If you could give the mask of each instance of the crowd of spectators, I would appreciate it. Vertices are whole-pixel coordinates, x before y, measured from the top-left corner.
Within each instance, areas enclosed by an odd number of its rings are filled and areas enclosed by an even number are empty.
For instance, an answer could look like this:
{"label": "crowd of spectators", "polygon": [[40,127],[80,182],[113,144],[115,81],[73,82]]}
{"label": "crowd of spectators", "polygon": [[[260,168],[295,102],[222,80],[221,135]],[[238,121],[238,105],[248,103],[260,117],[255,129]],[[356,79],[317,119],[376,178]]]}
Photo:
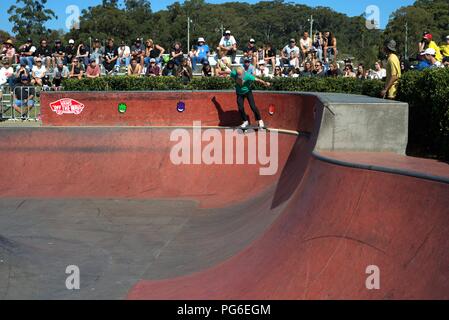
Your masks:
{"label": "crowd of spectators", "polygon": [[[171,48],[166,49],[152,40],[135,39],[132,44],[122,41],[117,45],[113,38],[109,38],[104,45],[96,38],[90,46],[82,41],[76,43],[72,38],[65,46],[61,40],[56,40],[52,46],[44,39],[37,45],[29,38],[24,45],[16,46],[11,38],[4,42],[0,52],[0,86],[18,87],[37,86],[44,90],[60,90],[64,78],[95,78],[103,76],[126,75],[138,77],[145,76],[151,77],[166,76],[180,77],[187,83],[194,76],[206,76],[228,77],[232,69],[241,64],[245,71],[258,77],[342,77],[364,79],[385,79],[386,71],[382,61],[378,61],[370,68],[362,64],[354,65],[350,59],[345,59],[343,63],[338,63],[338,50],[336,37],[330,32],[318,32],[311,37],[308,32],[304,32],[298,41],[293,38],[282,48],[278,51],[270,42],[258,47],[256,40],[251,37],[245,45],[240,46],[229,29],[223,35],[215,49],[211,49],[203,37],[198,38],[197,42],[188,53],[178,41]],[[439,46],[434,40],[431,33],[425,32],[418,48],[420,53],[417,58],[418,63],[413,68],[420,70],[430,68],[449,67],[449,35],[445,39],[445,43]],[[17,99],[16,107],[24,106],[24,99]],[[401,67],[405,72],[406,64],[402,61]]]}

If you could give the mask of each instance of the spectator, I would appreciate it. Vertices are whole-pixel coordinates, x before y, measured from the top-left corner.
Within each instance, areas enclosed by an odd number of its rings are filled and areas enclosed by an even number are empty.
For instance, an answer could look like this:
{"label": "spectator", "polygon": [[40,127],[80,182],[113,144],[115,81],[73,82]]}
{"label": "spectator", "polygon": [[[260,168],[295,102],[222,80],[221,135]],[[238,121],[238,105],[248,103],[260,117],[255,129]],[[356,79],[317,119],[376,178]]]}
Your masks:
{"label": "spectator", "polygon": [[18,67],[16,71],[15,78],[20,82],[21,79],[24,75],[26,78],[30,78],[30,71],[28,70],[28,66],[26,61],[22,61]]}
{"label": "spectator", "polygon": [[442,55],[443,55],[443,60],[445,57],[449,57],[449,35],[445,37],[445,43],[440,46],[440,50]]}
{"label": "spectator", "polygon": [[36,94],[34,86],[30,86],[30,80],[28,76],[22,75],[20,78],[20,83],[14,87],[14,99],[13,108],[21,114],[22,120],[26,119],[29,111],[34,107],[34,99]]}
{"label": "spectator", "polygon": [[146,49],[142,42],[142,39],[138,38],[137,38],[134,44],[131,48],[131,57],[136,60],[139,65],[140,63],[143,69],[144,66],[144,61]]}
{"label": "spectator", "polygon": [[353,69],[352,64],[346,64],[344,69],[343,76],[343,77],[348,78],[356,78],[356,75]]}
{"label": "spectator", "polygon": [[323,64],[321,61],[316,61],[315,64],[315,70],[313,71],[313,75],[316,77],[324,77],[326,76],[326,72],[324,71]]}
{"label": "spectator", "polygon": [[384,45],[384,52],[388,55],[388,60],[386,70],[387,75],[386,78],[386,83],[384,89],[381,93],[382,97],[390,99],[395,99],[397,92],[397,87],[399,80],[401,76],[400,62],[398,57],[396,54],[397,49],[396,48],[396,42],[393,40],[387,40]]}
{"label": "spectator", "polygon": [[97,78],[101,76],[101,71],[99,66],[94,58],[91,58],[88,66],[86,72],[86,77],[89,78]]}
{"label": "spectator", "polygon": [[162,73],[163,76],[176,76],[176,71],[175,64],[173,60],[170,60],[166,65],[163,70]]}
{"label": "spectator", "polygon": [[429,48],[434,49],[435,53],[435,57],[437,61],[441,62],[443,58],[439,47],[433,39],[433,35],[432,34],[428,32],[424,32],[422,40],[419,44],[419,52],[422,52]]}
{"label": "spectator", "polygon": [[45,76],[47,71],[46,67],[43,64],[41,58],[40,59],[39,57],[35,59],[35,64],[32,69],[31,78],[31,84],[34,85],[41,86],[43,85],[42,80]]}
{"label": "spectator", "polygon": [[184,57],[181,43],[180,42],[176,42],[173,47],[171,53],[170,57],[171,59],[174,63],[177,66],[181,65],[181,63],[184,59]]}
{"label": "spectator", "polygon": [[64,65],[62,60],[58,59],[56,68],[54,68],[53,75],[53,89],[57,91],[59,91],[61,87],[62,81],[70,76],[70,72],[67,66]]}
{"label": "spectator", "polygon": [[89,65],[90,61],[89,56],[90,52],[90,48],[89,47],[85,45],[83,41],[82,40],[78,46],[76,56],[78,59],[78,60],[82,62],[85,68]]}
{"label": "spectator", "polygon": [[[118,71],[120,67],[124,65],[128,68],[128,73],[129,71],[129,67],[131,59],[131,51],[130,47],[126,45],[126,44],[123,40],[117,50],[118,54],[117,58],[116,67],[117,71]],[[133,58],[136,62],[137,62],[137,59]],[[141,68],[142,70],[142,66],[141,64]]]}
{"label": "spectator", "polygon": [[101,46],[101,43],[99,39],[95,39],[93,43],[93,47],[91,50],[90,57],[91,59],[95,59],[97,65],[101,65],[103,62],[103,57],[105,53],[105,49]]}
{"label": "spectator", "polygon": [[190,82],[193,76],[192,68],[188,65],[188,61],[187,59],[183,59],[180,63],[181,63],[177,70],[177,76],[181,78],[184,83]]}
{"label": "spectator", "polygon": [[48,44],[46,40],[41,40],[40,46],[37,49],[35,53],[35,62],[37,58],[40,58],[43,66],[44,66],[48,69],[50,69],[52,58],[52,51],[48,46]]}
{"label": "spectator", "polygon": [[323,36],[321,32],[319,32],[315,34],[315,37],[313,43],[313,48],[317,49],[316,50],[316,57],[322,62],[324,62],[323,58],[324,44]]}
{"label": "spectator", "polygon": [[338,65],[337,62],[333,61],[329,66],[329,69],[326,74],[329,77],[338,77],[343,76],[343,74]]}
{"label": "spectator", "polygon": [[276,65],[276,49],[274,49],[272,44],[270,43],[268,43],[264,46],[263,51],[263,58],[267,65],[271,65],[274,68]]}
{"label": "spectator", "polygon": [[269,77],[269,71],[267,67],[266,66],[266,62],[262,60],[258,64],[258,68],[256,68],[255,73],[256,76],[259,77]]}
{"label": "spectator", "polygon": [[108,44],[105,49],[104,54],[104,56],[103,65],[107,72],[107,73],[111,74],[114,70],[115,65],[118,58],[118,50],[115,46],[114,43],[114,39],[110,38],[109,40],[108,38]]}
{"label": "spectator", "polygon": [[65,63],[66,65],[70,65],[72,61],[76,56],[77,52],[77,50],[75,47],[75,42],[72,38],[71,40],[70,38],[68,46],[65,49]]}
{"label": "spectator", "polygon": [[383,67],[383,64],[380,60],[376,62],[374,66],[374,70],[369,70],[368,75],[369,79],[376,80],[383,80],[386,76],[386,71]]}
{"label": "spectator", "polygon": [[141,64],[138,64],[136,59],[133,58],[131,61],[130,65],[128,66],[127,71],[128,76],[139,77],[141,76],[142,72],[142,68]]}
{"label": "spectator", "polygon": [[61,40],[57,40],[56,39],[54,48],[52,50],[52,56],[53,68],[60,64],[58,63],[60,62],[64,63],[65,59],[65,49],[63,48]]}
{"label": "spectator", "polygon": [[283,49],[281,53],[281,65],[282,67],[287,66],[295,66],[293,67],[299,66],[299,60],[300,50],[296,45],[296,40],[294,39],[290,39],[289,45],[286,45]]}
{"label": "spectator", "polygon": [[76,57],[72,59],[72,62],[70,68],[70,73],[69,77],[72,78],[76,78],[80,80],[82,79],[84,71],[83,72],[83,67],[79,60]]}
{"label": "spectator", "polygon": [[312,63],[310,61],[306,61],[304,65],[304,68],[300,75],[303,77],[312,77],[313,75],[313,71],[314,71]]}
{"label": "spectator", "polygon": [[193,68],[198,64],[203,64],[205,60],[207,62],[210,55],[210,51],[209,47],[206,43],[204,38],[200,37],[198,40],[198,45],[192,48],[194,49],[192,53],[191,59]]}
{"label": "spectator", "polygon": [[47,73],[42,79],[42,90],[45,91],[50,91],[52,85],[50,79],[49,75]]}
{"label": "spectator", "polygon": [[247,58],[245,58],[243,62],[243,68],[246,74],[247,73],[251,75],[254,75],[255,73],[255,69],[253,65],[251,64],[251,60]]}
{"label": "spectator", "polygon": [[236,60],[237,47],[237,43],[234,37],[231,32],[232,31],[226,30],[221,40],[220,41],[218,50],[219,52],[219,56],[220,58],[225,57],[231,57],[231,62],[232,64],[236,64],[235,58]]}
{"label": "spectator", "polygon": [[258,64],[258,52],[257,48],[255,44],[255,40],[251,38],[248,43],[247,45],[248,46],[243,49],[243,59],[246,60],[246,59],[250,61],[254,66],[257,66]]}
{"label": "spectator", "polygon": [[449,68],[449,57],[444,57],[443,60],[443,67],[445,68]]}
{"label": "spectator", "polygon": [[149,66],[147,68],[146,72],[146,76],[150,76],[152,77],[156,76],[160,76],[161,72],[159,65],[158,66],[157,61],[155,58],[151,58],[149,62]]}
{"label": "spectator", "polygon": [[6,61],[8,61],[10,65],[16,62],[15,60],[16,52],[13,41],[10,38],[3,43],[3,46],[0,54],[1,60],[2,61],[8,60]]}
{"label": "spectator", "polygon": [[32,39],[28,39],[26,43],[23,45],[19,47],[20,63],[24,62],[28,65],[28,70],[31,70],[33,66],[34,62],[34,54],[36,50],[36,46],[33,46],[33,42]]}
{"label": "spectator", "polygon": [[364,80],[368,77],[366,77],[366,72],[365,68],[363,64],[359,64],[357,68],[356,78],[360,80]]}
{"label": "spectator", "polygon": [[303,36],[300,40],[301,58],[303,63],[304,62],[310,51],[312,47],[312,40],[309,36],[309,33],[304,31]]}
{"label": "spectator", "polygon": [[209,62],[210,61],[204,61],[203,64],[202,71],[202,75],[206,77],[212,77],[214,74],[213,70]]}
{"label": "spectator", "polygon": [[421,54],[424,55],[425,59],[429,64],[429,68],[439,68],[443,67],[442,63],[436,59],[436,53],[435,49],[431,48],[428,48]]}
{"label": "spectator", "polygon": [[331,62],[336,60],[338,52],[337,47],[337,40],[336,38],[331,32],[327,31],[326,33],[325,31],[323,42],[324,40],[324,56],[325,62]]}
{"label": "spectator", "polygon": [[146,43],[145,56],[145,65],[149,65],[151,60],[151,59],[155,59],[155,63],[159,65],[161,65],[162,59],[163,54],[165,53],[165,49],[159,45],[154,44],[153,40],[152,39],[148,39]]}
{"label": "spectator", "polygon": [[6,84],[7,84],[12,88],[14,85],[14,71],[10,64],[9,60],[5,60],[2,67],[0,69],[0,92],[2,87]]}
{"label": "spectator", "polygon": [[[225,56],[218,60],[215,70],[215,75],[221,77],[227,77],[231,72],[231,66],[229,60],[230,59]],[[249,61],[248,64],[249,65],[250,65]]]}
{"label": "spectator", "polygon": [[283,69],[279,66],[277,66],[274,68],[274,72],[273,76],[276,77],[282,77],[284,76],[282,70]]}

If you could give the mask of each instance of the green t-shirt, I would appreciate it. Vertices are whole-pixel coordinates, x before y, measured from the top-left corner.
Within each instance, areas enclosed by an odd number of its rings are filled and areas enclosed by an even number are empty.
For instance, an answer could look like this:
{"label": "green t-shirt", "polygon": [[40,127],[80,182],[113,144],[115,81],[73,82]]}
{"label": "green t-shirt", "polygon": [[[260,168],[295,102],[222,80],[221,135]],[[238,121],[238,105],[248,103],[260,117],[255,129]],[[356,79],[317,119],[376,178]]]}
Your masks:
{"label": "green t-shirt", "polygon": [[[244,73],[243,81],[243,85],[236,83],[236,90],[237,94],[243,95],[246,94],[251,91],[251,87],[256,78],[252,75],[247,73]],[[237,71],[235,70],[233,70],[230,75],[232,79],[237,79]]]}

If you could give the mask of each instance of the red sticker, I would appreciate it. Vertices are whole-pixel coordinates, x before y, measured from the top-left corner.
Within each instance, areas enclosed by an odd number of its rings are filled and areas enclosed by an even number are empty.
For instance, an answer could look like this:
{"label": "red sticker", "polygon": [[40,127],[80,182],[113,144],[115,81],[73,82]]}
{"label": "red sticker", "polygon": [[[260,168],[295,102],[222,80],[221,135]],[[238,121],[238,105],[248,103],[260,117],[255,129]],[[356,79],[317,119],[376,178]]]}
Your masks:
{"label": "red sticker", "polygon": [[51,110],[59,115],[68,114],[72,114],[79,115],[83,110],[85,106],[81,103],[73,99],[65,98],[52,103],[50,103]]}

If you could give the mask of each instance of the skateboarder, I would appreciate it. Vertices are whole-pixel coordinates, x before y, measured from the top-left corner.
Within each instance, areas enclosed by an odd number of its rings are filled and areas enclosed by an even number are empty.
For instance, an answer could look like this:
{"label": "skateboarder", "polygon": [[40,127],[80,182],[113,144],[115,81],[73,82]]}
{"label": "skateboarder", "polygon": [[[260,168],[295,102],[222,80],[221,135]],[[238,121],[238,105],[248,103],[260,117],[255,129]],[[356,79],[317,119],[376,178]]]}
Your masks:
{"label": "skateboarder", "polygon": [[236,85],[237,102],[239,111],[244,122],[243,123],[240,128],[243,130],[249,129],[249,120],[244,108],[244,102],[245,98],[247,99],[253,112],[255,115],[256,119],[259,123],[259,128],[265,128],[265,125],[261,117],[260,112],[256,106],[254,98],[251,87],[254,82],[258,82],[267,87],[269,87],[271,84],[255,77],[253,75],[246,73],[242,67],[238,67],[238,68],[232,71],[230,75],[233,80],[234,78]]}

